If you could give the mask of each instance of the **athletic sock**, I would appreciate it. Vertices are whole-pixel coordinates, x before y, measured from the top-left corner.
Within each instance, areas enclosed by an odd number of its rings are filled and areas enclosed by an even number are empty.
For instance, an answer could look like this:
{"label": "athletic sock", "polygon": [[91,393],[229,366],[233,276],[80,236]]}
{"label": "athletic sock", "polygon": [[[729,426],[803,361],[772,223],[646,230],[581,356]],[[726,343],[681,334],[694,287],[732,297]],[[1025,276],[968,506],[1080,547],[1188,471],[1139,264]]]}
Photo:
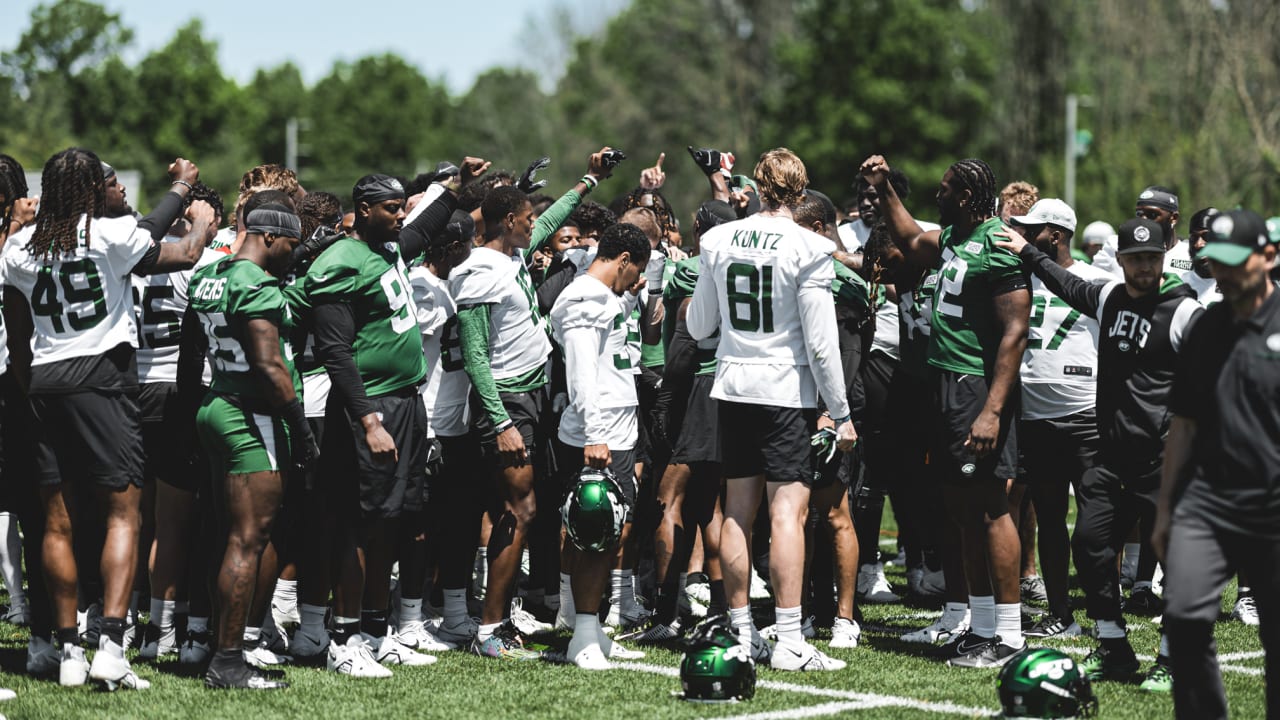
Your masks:
{"label": "athletic sock", "polygon": [[467,618],[466,591],[465,587],[451,589],[447,588],[442,591],[443,599],[443,625],[456,626],[465,622]]}
{"label": "athletic sock", "polygon": [[177,602],[160,598],[150,598],[150,623],[159,630],[162,636],[175,631],[175,617],[177,610]]}
{"label": "athletic sock", "polygon": [[723,579],[719,580],[713,580],[709,582],[710,594],[710,604],[708,610],[708,615],[715,615],[722,614],[728,611],[727,596]]}
{"label": "athletic sock", "polygon": [[[627,605],[627,599],[628,593],[631,589],[630,576],[630,571],[624,570],[610,570],[610,576],[611,580],[610,603],[613,606],[618,608],[620,612],[631,609],[631,605]],[[634,596],[632,592],[631,597],[631,602],[634,603]]]}
{"label": "athletic sock", "polygon": [[1143,589],[1151,590],[1153,585],[1151,581],[1135,581],[1132,588],[1131,592],[1136,592]]}
{"label": "athletic sock", "polygon": [[975,634],[983,638],[992,638],[996,633],[996,608],[994,596],[977,596],[969,595],[970,617],[970,627]]}
{"label": "athletic sock", "polygon": [[380,638],[386,636],[388,625],[388,612],[384,610],[365,610],[361,612],[360,629],[362,632],[375,638]]}
{"label": "athletic sock", "polygon": [[575,614],[575,606],[572,592],[571,577],[568,573],[560,572],[559,595],[561,615],[567,617]]}
{"label": "athletic sock", "polygon": [[573,641],[580,637],[585,641],[584,645],[588,645],[599,642],[600,628],[598,616],[594,613],[576,613],[573,637],[570,644],[575,645]]}
{"label": "athletic sock", "polygon": [[787,642],[791,644],[801,644],[805,643],[802,631],[802,609],[799,605],[792,608],[775,607],[775,628],[778,640]]}
{"label": "athletic sock", "polygon": [[739,608],[732,608],[729,610],[730,620],[733,627],[740,639],[750,642],[754,628],[749,605]]}
{"label": "athletic sock", "polygon": [[1020,603],[995,604],[996,622],[996,634],[1001,638],[1001,642],[1008,646],[1019,649],[1023,647],[1024,643],[1021,627],[1021,607]]}
{"label": "athletic sock", "polygon": [[345,645],[348,639],[360,632],[361,619],[335,616],[333,619],[333,627],[332,640],[340,645]]}
{"label": "athletic sock", "polygon": [[262,627],[252,627],[246,626],[243,631],[243,642],[246,647],[251,647],[257,645],[262,636]]}
{"label": "athletic sock", "polygon": [[476,577],[476,583],[479,588],[483,588],[487,593],[488,577],[487,546],[477,546],[477,557],[475,561],[474,570]]}
{"label": "athletic sock", "polygon": [[969,609],[968,604],[961,602],[947,602],[945,604],[941,622],[948,627],[953,628],[958,626],[963,623],[966,613]]}
{"label": "athletic sock", "polygon": [[1126,637],[1125,629],[1120,625],[1118,621],[1110,620],[1097,620],[1096,622],[1098,635],[1099,639],[1122,639]]}
{"label": "athletic sock", "polygon": [[477,640],[482,643],[493,635],[496,630],[501,624],[501,622],[497,623],[489,624],[480,624],[477,633]]}
{"label": "athletic sock", "polygon": [[242,651],[239,649],[218,649],[213,655],[210,661],[210,667],[222,670],[233,670],[246,665]]}
{"label": "athletic sock", "polygon": [[1158,651],[1157,663],[1168,666],[1170,656],[1168,636],[1162,631]]}
{"label": "athletic sock", "polygon": [[209,616],[196,616],[192,615],[188,617],[187,628],[188,636],[195,634],[201,634],[208,633],[208,628]]}
{"label": "athletic sock", "polygon": [[55,641],[58,646],[64,648],[68,645],[79,645],[80,641],[79,631],[77,626],[57,629],[55,633]]}
{"label": "athletic sock", "polygon": [[305,603],[300,603],[299,608],[301,622],[299,631],[311,636],[320,636],[324,631],[324,620],[327,607],[322,605],[313,605]]}
{"label": "athletic sock", "polygon": [[273,599],[282,605],[296,604],[297,600],[297,581],[293,580],[277,579],[276,585],[273,594]]}
{"label": "athletic sock", "polygon": [[120,654],[123,658],[123,642],[125,626],[126,622],[124,618],[102,616],[100,624],[100,637],[111,641],[116,648],[120,649]]}
{"label": "athletic sock", "polygon": [[423,620],[423,598],[411,599],[402,596],[399,603],[399,620],[400,628],[411,622],[419,622]]}

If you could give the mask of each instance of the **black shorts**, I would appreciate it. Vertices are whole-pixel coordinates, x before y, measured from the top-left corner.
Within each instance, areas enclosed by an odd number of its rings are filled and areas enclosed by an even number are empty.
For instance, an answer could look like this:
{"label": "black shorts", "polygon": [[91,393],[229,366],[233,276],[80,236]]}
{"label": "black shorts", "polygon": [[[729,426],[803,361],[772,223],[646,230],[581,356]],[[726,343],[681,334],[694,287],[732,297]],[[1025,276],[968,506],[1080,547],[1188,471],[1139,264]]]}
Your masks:
{"label": "black shorts", "polygon": [[813,409],[789,408],[722,401],[718,403],[723,475],[727,478],[745,478],[763,474],[768,482],[801,482],[809,486],[813,479],[810,438],[816,427],[817,411]]}
{"label": "black shorts", "polygon": [[397,462],[376,463],[365,439],[365,432],[359,418],[350,418],[336,393],[332,394],[326,408],[325,432],[321,453],[321,475],[338,507],[358,501],[364,520],[400,517],[403,513],[421,511],[425,500],[426,467],[431,443],[427,436],[427,413],[415,386],[404,391],[368,398],[399,453]]}
{"label": "black shorts", "polygon": [[197,488],[197,480],[183,451],[186,444],[180,434],[190,427],[190,421],[181,417],[176,383],[143,383],[139,388],[138,402],[142,426],[142,437],[144,453],[144,478],[148,480],[155,478],[179,489],[193,491]]}
{"label": "black shorts", "polygon": [[[620,450],[611,448],[611,460],[609,468],[621,488],[628,507],[626,521],[631,523],[638,494],[637,481],[635,474],[636,454],[634,449]],[[565,444],[557,438],[554,442],[555,453],[557,457],[557,466],[560,470],[560,491],[556,508],[562,505],[583,467],[583,448]]]}
{"label": "black shorts", "polygon": [[973,424],[985,405],[988,393],[988,383],[984,377],[939,370],[936,377],[935,397],[938,413],[930,462],[938,464],[942,479],[948,482],[967,482],[971,480],[995,479],[1006,480],[1017,476],[1016,410],[1016,391],[1006,406],[1001,418],[996,448],[983,458],[976,458],[965,446]]}
{"label": "black shorts", "polygon": [[1058,418],[1020,421],[1018,426],[1019,464],[1018,481],[1064,487],[1070,485],[1078,488],[1086,471],[1093,467],[1100,442],[1094,408]]}
{"label": "black shorts", "polygon": [[131,484],[140,487],[143,483],[143,450],[138,406],[135,394],[89,390],[63,394],[33,395],[31,400],[36,419],[34,430],[37,479],[43,487],[66,482],[87,482],[114,489],[121,489]]}
{"label": "black shorts", "polygon": [[[524,440],[528,463],[533,464],[536,458],[541,428],[540,422],[545,402],[545,388],[539,388],[531,391],[516,393],[499,393],[499,397],[511,421]],[[500,469],[510,466],[509,462],[503,462],[497,448],[497,433],[493,424],[480,403],[478,395],[473,391],[470,398],[473,421],[473,429],[477,434],[486,458]]]}
{"label": "black shorts", "polygon": [[678,464],[692,464],[702,462],[721,463],[718,402],[710,395],[715,379],[714,375],[698,375],[693,378],[689,395],[682,413],[682,422],[674,442],[674,449],[671,462]]}

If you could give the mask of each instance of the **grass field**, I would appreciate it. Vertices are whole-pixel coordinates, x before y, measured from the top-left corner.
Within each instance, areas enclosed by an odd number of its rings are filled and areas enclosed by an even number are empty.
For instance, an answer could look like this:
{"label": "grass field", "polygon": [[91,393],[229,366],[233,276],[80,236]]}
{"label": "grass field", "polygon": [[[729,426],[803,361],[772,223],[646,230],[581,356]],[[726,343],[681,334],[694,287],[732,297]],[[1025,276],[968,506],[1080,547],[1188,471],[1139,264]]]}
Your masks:
{"label": "grass field", "polygon": [[[442,653],[437,664],[424,668],[397,668],[391,680],[357,681],[307,667],[286,670],[291,689],[274,693],[214,692],[203,689],[200,675],[173,663],[137,667],[153,684],[151,691],[106,693],[89,687],[69,689],[24,675],[26,632],[19,628],[0,625],[0,685],[16,690],[18,698],[0,705],[0,712],[9,718],[141,718],[265,720],[269,718],[507,718],[817,718],[821,717],[908,718],[989,716],[998,710],[994,670],[951,669],[922,655],[922,646],[903,643],[896,636],[932,621],[937,609],[899,605],[864,606],[863,644],[855,650],[827,650],[823,632],[816,644],[850,664],[843,672],[817,674],[783,673],[761,668],[756,698],[744,703],[712,705],[686,703],[676,698],[679,653],[652,648],[644,662],[620,664],[617,670],[598,674],[544,662],[516,663],[486,660],[460,652]],[[1239,718],[1265,716],[1261,647],[1255,629],[1231,620],[1217,625],[1217,636],[1232,713]],[[1095,685],[1104,718],[1171,718],[1171,698],[1140,693],[1135,685],[1104,681]],[[1146,618],[1133,617],[1130,624],[1134,647],[1148,662],[1158,646],[1158,629]],[[1093,643],[1087,637],[1042,642],[1082,656]],[[537,637],[540,644],[563,651],[568,636]],[[899,591],[906,585],[900,568],[890,567],[890,580]],[[1224,597],[1234,602],[1234,587]]]}

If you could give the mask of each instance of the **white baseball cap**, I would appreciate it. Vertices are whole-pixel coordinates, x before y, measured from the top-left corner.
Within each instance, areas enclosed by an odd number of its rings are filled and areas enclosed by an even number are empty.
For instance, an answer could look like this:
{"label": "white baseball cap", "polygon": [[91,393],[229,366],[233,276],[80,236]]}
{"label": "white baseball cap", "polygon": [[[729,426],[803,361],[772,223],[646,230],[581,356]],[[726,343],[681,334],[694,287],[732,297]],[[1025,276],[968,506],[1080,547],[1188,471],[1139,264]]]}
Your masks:
{"label": "white baseball cap", "polygon": [[1036,202],[1030,209],[1026,215],[1010,217],[1012,220],[1022,225],[1039,225],[1050,224],[1067,230],[1074,233],[1077,222],[1076,215],[1070,206],[1060,199],[1052,198],[1043,198]]}
{"label": "white baseball cap", "polygon": [[1091,244],[1104,245],[1107,239],[1116,235],[1115,228],[1105,221],[1093,221],[1084,228],[1082,235],[1082,244],[1087,245]]}

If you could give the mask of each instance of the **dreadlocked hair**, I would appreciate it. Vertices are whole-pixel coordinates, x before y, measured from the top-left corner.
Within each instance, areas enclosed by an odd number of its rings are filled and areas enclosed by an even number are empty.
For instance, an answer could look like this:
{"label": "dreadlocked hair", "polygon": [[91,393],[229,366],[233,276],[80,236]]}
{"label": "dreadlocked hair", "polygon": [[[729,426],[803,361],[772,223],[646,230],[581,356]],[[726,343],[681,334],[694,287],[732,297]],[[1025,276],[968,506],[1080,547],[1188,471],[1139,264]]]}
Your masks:
{"label": "dreadlocked hair", "polygon": [[885,223],[881,220],[876,222],[871,229],[865,246],[863,250],[863,271],[871,287],[870,294],[874,298],[880,287],[888,282],[881,277],[884,271],[883,259],[894,242]]}
{"label": "dreadlocked hair", "polygon": [[42,174],[42,196],[36,220],[36,226],[28,247],[29,254],[35,258],[48,259],[73,254],[77,248],[80,217],[85,215],[84,236],[86,249],[89,242],[92,219],[103,216],[105,209],[105,190],[101,162],[93,152],[79,148],[70,148],[51,157],[45,164]]}
{"label": "dreadlocked hair", "polygon": [[[656,217],[664,235],[670,233],[675,227],[675,216],[668,201],[659,191],[636,187],[626,195],[626,199],[621,208],[623,213],[633,208],[644,208],[653,212]],[[620,217],[622,213],[616,213]]]}
{"label": "dreadlocked hair", "polygon": [[0,228],[0,232],[7,232],[12,218],[12,210],[16,200],[27,197],[29,189],[26,182],[24,169],[17,160],[7,154],[0,154],[0,192],[4,197],[4,204],[0,211],[4,224]]}
{"label": "dreadlocked hair", "polygon": [[989,217],[995,214],[997,193],[995,176],[990,167],[982,160],[975,158],[968,158],[956,162],[950,168],[955,178],[963,188],[967,189],[971,192],[973,212],[984,217]]}

